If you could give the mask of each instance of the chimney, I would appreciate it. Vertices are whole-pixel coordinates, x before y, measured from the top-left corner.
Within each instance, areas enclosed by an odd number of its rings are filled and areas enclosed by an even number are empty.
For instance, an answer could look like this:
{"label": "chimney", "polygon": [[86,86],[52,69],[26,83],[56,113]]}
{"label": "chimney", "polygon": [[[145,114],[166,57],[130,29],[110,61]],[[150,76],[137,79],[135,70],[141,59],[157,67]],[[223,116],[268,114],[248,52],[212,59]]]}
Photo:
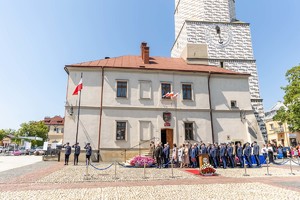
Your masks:
{"label": "chimney", "polygon": [[148,46],[144,47],[143,58],[144,64],[149,64],[149,51],[150,47],[146,47]]}
{"label": "chimney", "polygon": [[146,42],[142,42],[141,45],[141,56],[144,61],[144,47],[148,46],[147,45],[147,43]]}

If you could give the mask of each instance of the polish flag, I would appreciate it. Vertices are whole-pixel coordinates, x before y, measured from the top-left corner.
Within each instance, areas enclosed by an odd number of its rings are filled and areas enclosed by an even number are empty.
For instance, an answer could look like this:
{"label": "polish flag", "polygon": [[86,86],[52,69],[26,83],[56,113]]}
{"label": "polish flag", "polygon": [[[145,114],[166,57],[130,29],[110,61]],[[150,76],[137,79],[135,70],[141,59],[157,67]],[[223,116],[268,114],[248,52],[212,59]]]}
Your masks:
{"label": "polish flag", "polygon": [[175,94],[171,97],[172,99],[176,99],[179,94],[180,93],[177,93]]}
{"label": "polish flag", "polygon": [[79,83],[76,87],[73,93],[73,95],[78,95],[78,92],[82,90],[83,87],[82,80],[81,78]]}

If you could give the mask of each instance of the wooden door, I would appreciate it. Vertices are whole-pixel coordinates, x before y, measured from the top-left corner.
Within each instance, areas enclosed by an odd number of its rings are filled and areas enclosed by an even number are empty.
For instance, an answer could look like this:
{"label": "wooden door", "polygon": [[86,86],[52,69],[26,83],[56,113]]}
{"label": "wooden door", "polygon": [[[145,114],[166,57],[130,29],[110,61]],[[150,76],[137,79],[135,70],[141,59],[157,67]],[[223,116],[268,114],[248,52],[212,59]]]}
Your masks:
{"label": "wooden door", "polygon": [[173,148],[173,129],[167,129],[166,132],[166,140],[169,144],[171,149]]}

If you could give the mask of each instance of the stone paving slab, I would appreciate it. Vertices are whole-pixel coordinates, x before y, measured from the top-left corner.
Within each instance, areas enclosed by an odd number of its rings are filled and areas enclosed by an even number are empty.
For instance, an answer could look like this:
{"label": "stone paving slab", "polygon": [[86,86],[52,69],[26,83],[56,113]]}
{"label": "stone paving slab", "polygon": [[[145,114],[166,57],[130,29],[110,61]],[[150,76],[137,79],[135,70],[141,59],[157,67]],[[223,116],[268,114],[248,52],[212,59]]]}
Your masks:
{"label": "stone paving slab", "polygon": [[57,199],[87,199],[91,200],[102,199],[122,199],[126,200],[145,199],[154,199],[175,200],[180,199],[190,200],[198,199],[227,200],[237,199],[235,200],[253,199],[268,200],[277,199],[286,200],[284,199],[293,200],[298,200],[300,193],[293,191],[260,183],[230,183],[228,184],[209,184],[187,185],[175,185],[143,186],[119,187],[90,188],[72,189],[42,190],[33,190],[16,192],[1,192],[0,199],[13,199],[17,200],[20,199],[24,200],[31,199],[38,199],[48,200]]}

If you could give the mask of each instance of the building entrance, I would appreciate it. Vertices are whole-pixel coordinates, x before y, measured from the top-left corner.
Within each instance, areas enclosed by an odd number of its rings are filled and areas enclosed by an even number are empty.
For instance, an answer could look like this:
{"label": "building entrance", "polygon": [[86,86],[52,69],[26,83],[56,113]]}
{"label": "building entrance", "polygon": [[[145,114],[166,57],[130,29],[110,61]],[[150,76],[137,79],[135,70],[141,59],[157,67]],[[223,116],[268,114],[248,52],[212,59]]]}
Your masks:
{"label": "building entrance", "polygon": [[173,147],[173,129],[161,129],[161,141],[163,145],[167,143],[167,142],[169,143],[171,150]]}

